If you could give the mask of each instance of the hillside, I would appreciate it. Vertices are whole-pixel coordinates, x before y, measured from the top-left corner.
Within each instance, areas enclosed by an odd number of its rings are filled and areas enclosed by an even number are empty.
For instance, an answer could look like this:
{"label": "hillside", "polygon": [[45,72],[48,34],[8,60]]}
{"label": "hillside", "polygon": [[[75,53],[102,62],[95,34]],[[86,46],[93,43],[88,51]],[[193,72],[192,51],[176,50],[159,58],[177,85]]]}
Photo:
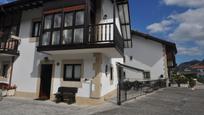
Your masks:
{"label": "hillside", "polygon": [[189,68],[191,68],[191,66],[196,65],[204,65],[204,60],[200,61],[201,60],[193,60],[191,61],[185,62],[180,64],[176,69],[176,70],[182,72],[180,71],[184,71],[184,69]]}

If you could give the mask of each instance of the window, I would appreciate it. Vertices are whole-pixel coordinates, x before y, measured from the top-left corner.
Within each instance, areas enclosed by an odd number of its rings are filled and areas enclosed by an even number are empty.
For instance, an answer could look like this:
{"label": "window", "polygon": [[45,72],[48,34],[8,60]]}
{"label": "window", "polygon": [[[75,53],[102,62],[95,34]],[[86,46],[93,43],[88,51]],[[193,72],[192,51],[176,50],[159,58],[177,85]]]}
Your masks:
{"label": "window", "polygon": [[144,75],[144,79],[150,79],[150,72],[145,72]]}
{"label": "window", "polygon": [[9,68],[9,64],[3,64],[2,69],[2,76],[5,78],[7,78],[7,73]]}
{"label": "window", "polygon": [[113,67],[111,65],[110,70],[110,79],[112,82],[113,78]]}
{"label": "window", "polygon": [[32,31],[32,37],[39,37],[40,36],[41,22],[39,21],[35,21],[33,22]]}
{"label": "window", "polygon": [[48,15],[44,17],[44,26],[42,38],[42,43],[40,44],[45,45],[56,45],[60,44],[60,37],[61,31],[60,33],[61,28],[62,18],[62,13],[58,13],[56,14]]}
{"label": "window", "polygon": [[81,75],[81,65],[79,64],[65,64],[64,67],[64,81],[80,81]]}
{"label": "window", "polygon": [[63,34],[62,43],[64,44],[68,44],[73,43],[78,44],[83,43],[84,33],[84,11],[73,11],[75,12],[71,12],[65,13],[64,20],[64,27]]}
{"label": "window", "polygon": [[130,61],[134,60],[133,59],[133,56],[130,56]]}
{"label": "window", "polygon": [[48,45],[55,45],[64,44],[62,45],[71,44],[79,44],[83,43],[84,35],[84,16],[85,14],[83,10],[80,10],[78,11],[64,12],[64,16],[63,13],[58,13],[46,15],[44,17],[43,32],[41,40],[41,45],[45,46]]}

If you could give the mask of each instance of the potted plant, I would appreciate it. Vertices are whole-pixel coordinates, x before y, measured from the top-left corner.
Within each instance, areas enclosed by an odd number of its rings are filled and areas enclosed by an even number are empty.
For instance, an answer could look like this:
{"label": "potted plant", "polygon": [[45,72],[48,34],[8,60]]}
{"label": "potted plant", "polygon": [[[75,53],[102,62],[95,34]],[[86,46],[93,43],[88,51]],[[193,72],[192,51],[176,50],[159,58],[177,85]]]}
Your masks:
{"label": "potted plant", "polygon": [[12,85],[8,87],[7,90],[7,96],[14,96],[16,91],[16,87],[17,89],[16,85]]}

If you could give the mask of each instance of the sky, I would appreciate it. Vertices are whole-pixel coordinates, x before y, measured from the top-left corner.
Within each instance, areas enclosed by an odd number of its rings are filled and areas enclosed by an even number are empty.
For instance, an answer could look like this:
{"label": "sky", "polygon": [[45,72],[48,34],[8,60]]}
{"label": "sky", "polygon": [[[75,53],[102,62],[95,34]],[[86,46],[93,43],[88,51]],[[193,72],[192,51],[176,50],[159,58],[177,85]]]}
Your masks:
{"label": "sky", "polygon": [[177,45],[178,52],[177,57],[177,63],[179,64],[183,62],[192,60],[196,59],[199,60],[203,60],[204,58],[204,0],[130,0],[130,8],[132,28],[133,29],[150,34],[151,35],[155,36],[168,41],[175,42]]}
{"label": "sky", "polygon": [[[177,57],[177,63],[179,64],[183,62],[192,60],[196,59],[199,60],[203,60],[204,58],[204,0],[129,0],[130,4],[131,21],[131,25],[132,29],[149,34],[168,41],[175,42],[177,45],[178,53],[176,57]],[[3,3],[13,0],[0,0],[0,4]]]}

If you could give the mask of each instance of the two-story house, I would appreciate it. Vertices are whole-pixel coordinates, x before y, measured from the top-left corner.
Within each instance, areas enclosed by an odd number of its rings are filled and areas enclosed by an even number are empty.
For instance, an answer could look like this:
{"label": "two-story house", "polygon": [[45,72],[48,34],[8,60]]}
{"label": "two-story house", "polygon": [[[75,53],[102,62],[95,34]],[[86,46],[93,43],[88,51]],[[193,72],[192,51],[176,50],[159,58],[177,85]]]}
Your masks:
{"label": "two-story house", "polygon": [[172,74],[172,69],[177,66],[176,65],[176,60],[175,56],[177,52],[176,44],[147,34],[140,32],[132,30],[132,41],[133,47],[131,48],[125,48],[125,64],[136,68],[141,69],[144,71],[139,71],[125,70],[125,75],[130,79],[142,81],[150,80],[167,79],[168,83],[170,78],[171,80]]}
{"label": "two-story house", "polygon": [[77,88],[76,99],[76,103],[81,104],[95,104],[103,102],[104,98],[108,97],[116,92],[118,80],[117,79],[117,71],[116,62],[123,63],[124,49],[132,46],[131,39],[130,22],[128,0],[19,0],[1,6],[0,13],[0,59],[1,75],[0,80],[6,82],[17,85],[17,89],[16,96],[28,97],[35,99],[54,99],[54,95],[57,91],[59,87],[70,87]]}

